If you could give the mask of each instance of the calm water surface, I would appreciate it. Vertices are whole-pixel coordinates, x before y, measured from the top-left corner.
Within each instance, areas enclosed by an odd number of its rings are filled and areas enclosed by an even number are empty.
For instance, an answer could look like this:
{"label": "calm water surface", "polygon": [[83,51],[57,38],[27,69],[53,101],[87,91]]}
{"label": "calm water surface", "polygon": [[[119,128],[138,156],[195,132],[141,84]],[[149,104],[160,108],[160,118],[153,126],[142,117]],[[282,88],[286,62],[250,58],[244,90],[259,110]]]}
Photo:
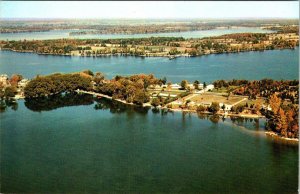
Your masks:
{"label": "calm water surface", "polygon": [[[149,109],[126,107],[103,100],[94,101],[91,96],[81,96],[64,99],[53,99],[49,101],[25,102],[20,100],[16,111],[9,109],[0,114],[1,126],[1,192],[7,193],[26,192],[37,193],[54,192],[58,193],[70,192],[88,193],[95,192],[110,193],[115,192],[156,193],[160,192],[179,193],[296,193],[298,180],[298,147],[276,143],[260,134],[265,121],[237,121],[233,122],[229,119],[212,119],[200,118],[196,115],[177,113],[169,113],[165,114]],[[95,109],[95,104],[102,108]]]}
{"label": "calm water surface", "polygon": [[138,34],[131,35],[129,34],[103,34],[99,35],[95,34],[82,35],[70,36],[69,32],[83,31],[81,30],[54,30],[46,32],[39,32],[17,33],[0,33],[0,40],[24,40],[22,39],[30,40],[34,39],[35,40],[55,39],[64,38],[88,39],[104,39],[127,38],[134,38],[157,37],[173,37],[196,38],[200,38],[212,36],[217,36],[225,34],[252,32],[253,33],[268,33],[273,31],[261,29],[262,28],[248,27],[239,27],[241,28],[223,29],[206,30],[198,31],[179,32],[169,33],[160,33]]}
{"label": "calm water surface", "polygon": [[[67,96],[44,101],[19,102],[17,106],[8,109],[0,114],[1,158],[1,193],[18,193],[22,192],[41,193],[49,192],[62,193],[69,192],[88,193],[95,192],[110,193],[114,192],[157,193],[161,192],[174,193],[241,193],[296,193],[298,185],[298,147],[275,142],[265,136],[262,132],[264,121],[249,121],[209,118],[179,113],[163,113],[152,110],[122,106],[103,100],[97,102],[90,96]],[[184,79],[205,81],[209,82],[218,79],[260,79],[264,78],[283,79],[298,79],[299,48],[292,50],[283,50],[214,55],[191,58],[180,58],[173,60],[165,58],[113,57],[96,58],[50,56],[0,51],[0,73],[12,74],[19,73],[26,77],[31,78],[38,74],[48,74],[56,72],[73,72],[85,69],[104,72],[109,79],[117,74],[128,75],[136,73],[152,73],[159,77],[166,76],[170,81],[178,82]]]}
{"label": "calm water surface", "polygon": [[298,79],[299,65],[299,46],[294,50],[287,49],[285,50],[278,50],[259,52],[248,52],[232,54],[221,54],[187,58],[183,57],[172,60],[160,57],[150,57],[146,58],[136,57],[68,57],[62,56],[40,55],[28,53],[20,53],[5,51],[0,51],[0,73],[5,73],[9,75],[18,73],[28,78],[32,78],[38,74],[44,75],[56,72],[64,72],[62,73],[81,71],[88,68],[94,72],[99,71],[105,73],[107,78],[111,78],[117,75],[129,75],[143,73],[151,73],[160,78],[166,76],[169,81],[175,82],[179,82],[184,79],[191,81],[197,80],[209,82],[219,79],[248,79],[250,80],[268,78],[277,79]]}

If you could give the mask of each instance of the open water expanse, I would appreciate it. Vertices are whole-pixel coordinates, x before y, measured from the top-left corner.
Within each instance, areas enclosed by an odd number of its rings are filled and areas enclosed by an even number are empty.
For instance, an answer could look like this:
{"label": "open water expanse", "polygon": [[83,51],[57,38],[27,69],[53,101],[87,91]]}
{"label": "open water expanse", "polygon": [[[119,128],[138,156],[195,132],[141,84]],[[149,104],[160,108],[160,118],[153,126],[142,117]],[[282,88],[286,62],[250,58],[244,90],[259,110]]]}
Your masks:
{"label": "open water expanse", "polygon": [[276,142],[266,137],[263,132],[264,120],[240,119],[235,120],[185,114],[181,113],[165,113],[149,109],[129,107],[104,100],[94,101],[93,96],[68,96],[54,98],[49,101],[38,101],[30,102],[18,101],[18,105],[11,108],[0,114],[1,124],[1,193],[8,193],[102,193],[238,193],[296,193],[298,180],[298,146],[288,145]]}
{"label": "open water expanse", "polygon": [[[256,120],[226,119],[177,113],[163,113],[155,110],[130,107],[104,100],[96,100],[91,96],[73,96],[57,97],[44,101],[29,101],[19,100],[17,104],[0,113],[1,159],[1,193],[93,193],[227,193],[296,193],[298,186],[298,146],[289,145],[267,138],[263,131],[265,120]],[[191,58],[179,58],[172,60],[165,58],[117,57],[105,57],[99,58],[50,56],[4,51],[0,51],[0,73],[12,74],[18,73],[30,79],[38,74],[48,74],[56,72],[73,72],[87,69],[104,72],[109,79],[117,74],[128,75],[136,73],[151,73],[160,78],[166,76],[169,81],[178,82],[184,79],[210,82],[217,79],[260,79],[264,78],[283,79],[298,79],[298,55],[299,49],[291,50],[281,50],[213,55]]]}
{"label": "open water expanse", "polygon": [[143,73],[153,73],[157,78],[167,77],[168,81],[179,82],[185,79],[191,81],[198,80],[202,82],[211,82],[220,79],[248,79],[250,80],[268,78],[280,80],[281,79],[298,79],[299,65],[299,46],[294,50],[289,49],[281,50],[276,50],[260,52],[249,52],[230,54],[216,54],[198,57],[182,57],[171,60],[165,57],[150,57],[146,58],[136,57],[77,57],[63,56],[39,55],[32,53],[21,53],[6,51],[0,51],[0,73],[7,73],[9,76],[15,73],[22,74],[24,77],[31,78],[38,74],[43,75],[59,72],[65,73],[70,72],[76,72],[89,69],[94,72],[99,71],[104,73],[108,79],[118,75],[129,75]]}
{"label": "open water expanse", "polygon": [[135,38],[158,37],[173,37],[196,38],[200,38],[213,36],[217,36],[225,34],[252,32],[253,33],[268,33],[273,31],[263,29],[255,27],[238,27],[240,28],[222,29],[205,30],[197,31],[178,32],[166,33],[158,33],[136,34],[94,34],[78,35],[70,36],[69,33],[72,32],[84,31],[82,30],[55,30],[44,32],[37,32],[15,33],[0,33],[0,40],[33,40],[31,39],[37,40],[54,39],[65,38],[88,39],[105,39],[128,38]]}

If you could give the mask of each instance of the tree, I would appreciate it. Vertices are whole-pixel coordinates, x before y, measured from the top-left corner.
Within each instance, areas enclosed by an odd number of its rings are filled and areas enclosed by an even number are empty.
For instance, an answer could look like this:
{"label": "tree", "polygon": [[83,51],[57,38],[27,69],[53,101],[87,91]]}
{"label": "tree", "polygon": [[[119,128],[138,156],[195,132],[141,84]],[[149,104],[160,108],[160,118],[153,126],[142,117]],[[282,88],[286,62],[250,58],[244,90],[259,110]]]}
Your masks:
{"label": "tree", "polygon": [[155,108],[160,105],[160,100],[157,98],[153,98],[151,104],[151,105],[155,107]]}
{"label": "tree", "polygon": [[185,90],[186,90],[188,85],[188,81],[186,80],[182,80],[181,85],[181,87]]}
{"label": "tree", "polygon": [[257,100],[255,104],[255,110],[256,114],[258,114],[261,108],[262,104],[263,103],[259,100]]}
{"label": "tree", "polygon": [[167,78],[165,77],[163,77],[162,82],[162,83],[164,86],[167,82]]}
{"label": "tree", "polygon": [[17,86],[18,82],[22,80],[23,78],[23,76],[18,74],[14,74],[14,76],[13,74],[10,80],[11,85],[13,86]]}
{"label": "tree", "polygon": [[218,112],[220,108],[219,103],[215,102],[212,102],[211,106],[208,108],[208,111],[212,112],[214,114]]}
{"label": "tree", "polygon": [[93,76],[93,81],[97,84],[103,83],[102,82],[104,79],[104,75],[100,72],[96,72],[94,78]]}
{"label": "tree", "polygon": [[288,127],[287,118],[286,118],[284,110],[281,108],[279,108],[277,115],[276,130],[280,132],[280,134],[284,136],[285,137],[287,137],[287,131]]}
{"label": "tree", "polygon": [[223,104],[221,108],[224,110],[222,111],[225,111],[225,107],[226,109],[225,104]]}
{"label": "tree", "polygon": [[133,99],[133,103],[140,105],[142,105],[144,103],[148,102],[150,98],[149,97],[145,91],[141,90],[137,90],[137,91]]}
{"label": "tree", "polygon": [[4,91],[4,97],[8,99],[14,97],[17,92],[16,88],[13,86],[8,86],[10,87],[6,87]]}
{"label": "tree", "polygon": [[171,82],[168,82],[167,85],[167,87],[170,91],[171,88],[171,84],[172,86]]}
{"label": "tree", "polygon": [[280,107],[281,103],[281,99],[277,97],[277,96],[274,92],[274,94],[270,96],[270,101],[269,99],[270,107],[271,107],[273,112],[275,113],[273,114],[277,114],[277,113]]}
{"label": "tree", "polygon": [[205,89],[207,86],[206,82],[203,83],[203,88]]}
{"label": "tree", "polygon": [[195,80],[193,86],[194,84],[194,88],[197,90],[199,90],[199,86],[200,82],[197,80]]}
{"label": "tree", "polygon": [[202,105],[199,105],[197,108],[197,112],[202,112],[206,111],[206,107]]}
{"label": "tree", "polygon": [[93,72],[90,70],[85,70],[82,72],[88,75],[93,76],[94,76]]}

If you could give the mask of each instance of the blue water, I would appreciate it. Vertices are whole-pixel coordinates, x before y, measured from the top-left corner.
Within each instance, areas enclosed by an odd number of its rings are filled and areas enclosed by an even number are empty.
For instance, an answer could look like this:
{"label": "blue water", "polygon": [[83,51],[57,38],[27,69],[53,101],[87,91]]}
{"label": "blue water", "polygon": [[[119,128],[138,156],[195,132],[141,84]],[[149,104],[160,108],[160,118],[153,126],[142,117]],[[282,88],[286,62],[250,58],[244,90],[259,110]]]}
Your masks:
{"label": "blue water", "polygon": [[196,80],[210,82],[219,79],[245,79],[254,80],[266,78],[279,79],[298,79],[299,65],[299,47],[294,50],[287,49],[285,50],[278,50],[259,52],[248,52],[232,54],[220,54],[189,58],[178,58],[170,61],[168,58],[158,57],[145,58],[137,57],[70,57],[60,56],[40,55],[28,53],[19,53],[7,51],[0,51],[0,73],[5,73],[9,75],[18,73],[28,78],[32,78],[38,74],[44,75],[59,72],[64,72],[62,73],[81,71],[88,68],[94,72],[99,71],[104,72],[107,78],[111,78],[117,75],[128,75],[142,73],[152,73],[159,78],[166,76],[168,81],[179,82],[184,79],[191,81]]}
{"label": "blue water", "polygon": [[51,99],[47,104],[44,99],[41,103],[18,101],[17,111],[9,109],[0,114],[1,156],[1,193],[8,193],[281,193],[296,193],[298,180],[298,146],[292,146],[276,143],[262,135],[254,135],[257,133],[261,134],[264,121],[260,120],[255,125],[253,121],[238,121],[234,123],[227,119],[212,122],[206,117],[200,119],[195,114],[171,113],[163,114],[147,109],[127,107],[101,100],[97,102],[106,108],[98,110],[94,109],[95,103],[93,99],[80,96],[75,100],[71,98],[60,100]]}
{"label": "blue water", "polygon": [[69,36],[69,32],[83,31],[81,30],[54,30],[45,32],[11,33],[0,33],[0,40],[24,40],[22,39],[31,40],[33,39],[36,40],[54,39],[63,38],[89,39],[99,39],[99,38],[103,39],[126,38],[134,38],[157,37],[174,37],[195,38],[199,38],[213,36],[217,36],[225,34],[238,33],[250,32],[255,33],[268,33],[273,31],[261,29],[262,28],[248,27],[239,27],[241,28],[223,29],[215,29],[211,30],[193,31],[182,32],[166,33],[160,33],[138,34],[132,34],[134,35],[126,34],[91,34],[83,35]]}

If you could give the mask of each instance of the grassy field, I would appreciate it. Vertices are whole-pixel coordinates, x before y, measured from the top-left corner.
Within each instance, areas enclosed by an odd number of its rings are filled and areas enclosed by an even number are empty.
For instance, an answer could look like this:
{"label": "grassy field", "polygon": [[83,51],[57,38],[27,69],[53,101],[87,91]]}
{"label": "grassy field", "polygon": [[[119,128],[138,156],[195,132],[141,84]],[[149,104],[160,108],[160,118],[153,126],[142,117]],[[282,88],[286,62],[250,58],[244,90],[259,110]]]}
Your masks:
{"label": "grassy field", "polygon": [[232,105],[241,101],[246,97],[240,96],[230,96],[228,100],[226,96],[225,96],[213,94],[207,93],[203,93],[205,94],[200,94],[193,97],[190,100],[198,104],[202,103],[204,104],[208,104],[212,102],[223,103],[230,105]]}
{"label": "grassy field", "polygon": [[231,90],[231,91],[239,87],[240,86],[229,86],[228,88],[224,87],[220,88],[215,88],[211,91],[213,92],[224,93],[228,93],[229,90]]}

